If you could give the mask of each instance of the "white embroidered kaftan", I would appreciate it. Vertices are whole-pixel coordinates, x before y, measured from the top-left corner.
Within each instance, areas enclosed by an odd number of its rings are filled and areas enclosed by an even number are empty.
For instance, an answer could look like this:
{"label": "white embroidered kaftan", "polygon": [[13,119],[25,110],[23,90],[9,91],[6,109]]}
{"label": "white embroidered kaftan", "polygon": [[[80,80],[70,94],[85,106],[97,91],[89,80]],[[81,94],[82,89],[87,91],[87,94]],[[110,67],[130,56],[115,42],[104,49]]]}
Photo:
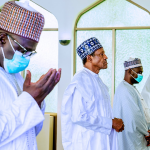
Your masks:
{"label": "white embroidered kaftan", "polygon": [[75,75],[72,81],[66,90],[62,102],[61,122],[62,130],[62,141],[64,150],[117,150],[117,142],[116,131],[112,127],[112,118],[113,120],[112,112],[108,90],[106,86],[99,77],[100,76],[87,69],[85,68]]}
{"label": "white embroidered kaftan", "polygon": [[31,95],[26,92],[22,92],[23,84],[24,81],[20,74],[10,74],[6,73],[4,69],[0,67],[0,150],[37,150],[36,137],[36,136],[40,131],[42,128],[42,126],[44,118],[43,114],[45,109],[45,104],[43,105],[42,112],[36,102]]}
{"label": "white embroidered kaftan", "polygon": [[117,88],[116,92],[115,93],[113,108],[113,113],[114,117],[119,118],[120,118],[123,120],[125,127],[123,132],[118,133],[118,138],[119,150],[150,150],[150,147],[147,147],[147,141],[146,141],[144,136],[146,135],[150,135],[148,133],[149,124],[146,120],[144,108],[145,104],[145,102],[141,95],[135,87],[131,85],[127,82],[126,81],[122,81]]}

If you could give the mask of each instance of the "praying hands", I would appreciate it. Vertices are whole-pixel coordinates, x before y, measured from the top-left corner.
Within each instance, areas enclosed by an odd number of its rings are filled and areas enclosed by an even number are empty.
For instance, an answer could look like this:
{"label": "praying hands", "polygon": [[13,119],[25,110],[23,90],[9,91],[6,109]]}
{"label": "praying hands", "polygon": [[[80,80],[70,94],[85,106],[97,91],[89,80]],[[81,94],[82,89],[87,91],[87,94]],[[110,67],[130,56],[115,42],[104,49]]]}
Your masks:
{"label": "praying hands", "polygon": [[60,68],[57,72],[56,69],[50,69],[46,74],[41,76],[41,77],[36,83],[32,83],[31,80],[31,72],[29,71],[27,71],[27,75],[23,86],[23,91],[25,91],[29,93],[35,100],[39,106],[40,108],[41,104],[41,103],[48,94],[52,91],[55,86],[59,81],[61,76],[61,70]]}

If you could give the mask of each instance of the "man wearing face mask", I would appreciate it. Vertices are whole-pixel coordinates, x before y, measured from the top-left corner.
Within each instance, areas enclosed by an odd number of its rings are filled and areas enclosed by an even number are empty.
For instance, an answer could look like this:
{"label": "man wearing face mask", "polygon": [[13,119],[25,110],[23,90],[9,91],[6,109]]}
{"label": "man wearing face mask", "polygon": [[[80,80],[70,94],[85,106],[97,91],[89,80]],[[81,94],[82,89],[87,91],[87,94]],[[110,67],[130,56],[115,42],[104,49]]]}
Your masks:
{"label": "man wearing face mask", "polygon": [[119,149],[122,150],[150,150],[150,147],[147,145],[149,141],[150,136],[149,136],[150,118],[150,113],[146,110],[147,106],[146,102],[141,95],[134,85],[139,83],[142,81],[143,77],[142,72],[143,74],[143,68],[141,62],[141,60],[137,58],[129,58],[129,60],[124,62],[125,74],[124,79],[119,85],[115,93],[113,108],[113,113],[115,117],[118,117],[123,119],[125,127],[124,131],[122,133],[118,133],[118,137]]}
{"label": "man wearing face mask", "polygon": [[44,114],[45,106],[44,99],[52,90],[59,81],[61,73],[61,68],[57,72],[55,69],[51,69],[44,75],[35,83],[31,83],[31,75],[30,71],[27,71],[27,75],[25,81],[24,80],[19,73],[19,72],[24,70],[28,66],[30,59],[36,52],[36,47],[39,41],[40,36],[44,25],[44,19],[43,15],[38,12],[31,7],[30,7],[28,1],[22,2],[13,1],[5,3],[2,9],[0,16],[0,150],[37,150],[36,137],[42,128],[44,118]]}

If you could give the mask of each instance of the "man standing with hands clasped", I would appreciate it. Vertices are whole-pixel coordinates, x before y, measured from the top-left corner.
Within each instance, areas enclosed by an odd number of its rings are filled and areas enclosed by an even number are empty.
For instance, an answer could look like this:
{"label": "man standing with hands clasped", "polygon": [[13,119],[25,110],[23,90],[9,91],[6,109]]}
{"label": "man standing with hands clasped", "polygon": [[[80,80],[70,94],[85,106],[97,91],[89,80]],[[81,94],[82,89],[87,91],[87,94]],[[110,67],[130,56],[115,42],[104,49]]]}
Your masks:
{"label": "man standing with hands clasped", "polygon": [[77,52],[83,62],[84,68],[73,77],[73,79],[68,87],[65,92],[62,102],[61,124],[62,128],[62,141],[64,150],[118,150],[117,144],[117,140],[116,131],[121,133],[124,129],[124,125],[122,119],[113,118],[111,105],[110,104],[110,98],[107,86],[103,83],[98,74],[102,69],[107,69],[107,57],[103,48],[99,41],[94,37],[85,41],[77,48]]}
{"label": "man standing with hands clasped", "polygon": [[31,83],[31,75],[30,71],[27,71],[25,82],[19,73],[19,72],[24,70],[28,66],[30,59],[36,52],[36,47],[39,41],[40,36],[43,29],[44,23],[44,19],[43,15],[38,12],[31,7],[29,5],[28,1],[22,2],[13,1],[5,3],[2,9],[0,16],[0,150],[37,150],[36,137],[42,128],[44,117],[45,106],[44,99],[52,90],[59,81],[61,74],[61,70],[51,69],[44,75],[35,83]]}
{"label": "man standing with hands clasped", "polygon": [[[118,139],[119,149],[122,150],[150,150],[149,144],[150,138],[149,132],[150,126],[150,110],[148,107],[148,100],[147,102],[136,88],[135,84],[139,84],[142,81],[143,77],[142,72],[143,74],[143,67],[140,59],[138,58],[131,58],[131,57],[126,61],[124,62],[124,66],[125,72],[124,79],[119,85],[116,90],[114,99],[113,112],[113,113],[115,117],[119,117],[123,119],[125,125],[125,129],[122,133],[118,133]],[[145,95],[147,91],[147,88],[143,90],[144,95]]]}

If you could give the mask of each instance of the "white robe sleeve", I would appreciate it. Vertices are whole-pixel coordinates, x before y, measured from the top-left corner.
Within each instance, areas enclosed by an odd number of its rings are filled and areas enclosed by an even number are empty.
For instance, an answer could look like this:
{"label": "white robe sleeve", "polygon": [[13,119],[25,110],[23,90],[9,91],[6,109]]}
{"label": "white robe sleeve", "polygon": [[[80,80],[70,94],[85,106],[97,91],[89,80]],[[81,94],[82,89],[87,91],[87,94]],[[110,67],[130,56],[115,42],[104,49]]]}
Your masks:
{"label": "white robe sleeve", "polygon": [[141,94],[144,99],[145,100],[147,104],[149,109],[150,109],[150,76],[149,76],[145,84]]}
{"label": "white robe sleeve", "polygon": [[132,134],[137,131],[144,135],[148,135],[148,130],[147,126],[145,122],[145,116],[142,115],[141,110],[139,107],[137,99],[137,97],[128,91],[124,91],[126,90],[122,91],[124,92],[120,91],[116,92],[115,94],[113,110],[114,117],[119,118],[121,118],[123,121],[125,126],[125,130],[128,135],[129,139],[133,136],[130,137],[130,134]]}
{"label": "white robe sleeve", "polygon": [[95,107],[94,98],[87,102],[81,95],[77,88],[75,88],[74,95],[73,94],[72,111],[72,116],[71,118],[72,122],[86,128],[94,131],[103,133],[109,135],[112,129],[112,119],[96,115],[93,115],[93,113],[94,113],[92,108]]}
{"label": "white robe sleeve", "polygon": [[[35,129],[36,137],[42,129],[43,125],[43,120],[42,122],[37,125],[36,125]],[[41,103],[41,109],[43,116],[45,112],[45,109],[46,105],[45,100]]]}
{"label": "white robe sleeve", "polygon": [[16,138],[30,129],[34,127],[45,119],[39,107],[36,102],[31,95],[26,92],[23,92],[9,107],[7,110],[3,109],[0,110],[0,147],[12,141]]}
{"label": "white robe sleeve", "polygon": [[113,107],[113,111],[114,117],[119,118],[120,118],[123,120],[125,127],[124,126],[124,131],[118,133],[119,150],[128,150],[130,149],[139,150],[137,149],[142,150],[148,149],[146,147],[146,141],[144,137],[145,135],[149,135],[147,126],[144,115],[141,110],[142,109],[142,105],[140,104],[140,100],[136,94],[133,93],[137,93],[131,88],[130,87],[124,88],[125,87],[122,83],[117,89],[115,94]]}

